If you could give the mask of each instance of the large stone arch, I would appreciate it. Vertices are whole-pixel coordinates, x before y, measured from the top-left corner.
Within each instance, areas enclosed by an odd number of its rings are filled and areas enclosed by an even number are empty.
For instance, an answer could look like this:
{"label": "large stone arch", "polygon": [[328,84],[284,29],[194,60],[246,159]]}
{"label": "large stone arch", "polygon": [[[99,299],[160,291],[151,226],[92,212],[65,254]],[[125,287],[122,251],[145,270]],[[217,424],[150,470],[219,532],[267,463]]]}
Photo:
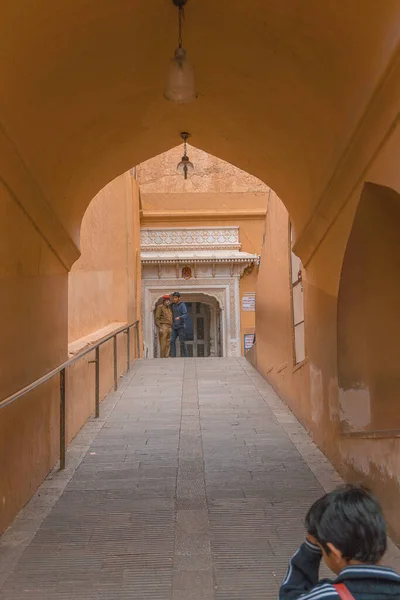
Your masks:
{"label": "large stone arch", "polygon": [[[365,0],[362,12],[357,4],[349,3],[339,11],[335,0],[298,2],[279,6],[273,1],[250,0],[245,4],[222,0],[216,5],[210,0],[188,2],[184,41],[196,71],[199,99],[193,105],[179,106],[164,101],[162,94],[167,65],[176,43],[176,11],[170,0],[152,3],[141,0],[123,0],[117,3],[86,1],[84,5],[66,1],[19,4],[8,0],[3,4],[0,31],[0,77],[4,84],[0,102],[2,175],[31,214],[47,240],[53,234],[53,246],[66,264],[75,259],[73,245],[79,246],[79,226],[89,200],[108,182],[131,167],[177,144],[180,130],[190,130],[197,146],[257,176],[275,189],[289,210],[297,236],[311,227],[311,213],[329,187],[339,159],[354,142],[353,135],[370,102],[377,83],[383,81],[399,37],[400,4],[395,0],[387,0],[382,8],[373,0]],[[17,172],[23,173],[27,184],[35,193],[34,205],[23,191]],[[360,161],[369,158],[362,151]]]}
{"label": "large stone arch", "polygon": [[[161,97],[168,63],[176,42],[176,12],[170,0],[71,1],[29,0],[23,3],[4,0],[0,28],[0,77],[3,84],[0,99],[0,177],[6,186],[0,190],[1,238],[7,249],[0,257],[4,303],[15,311],[3,312],[2,325],[12,343],[1,352],[6,393],[12,392],[59,364],[67,355],[67,271],[79,255],[79,236],[82,217],[91,199],[108,182],[131,167],[176,145],[181,130],[190,130],[194,145],[258,177],[276,190],[285,203],[294,226],[296,252],[306,267],[309,284],[308,305],[314,324],[309,355],[317,361],[320,384],[310,391],[314,402],[318,404],[336,375],[336,293],[331,293],[332,281],[336,284],[339,242],[345,244],[348,233],[340,214],[389,137],[395,138],[399,101],[400,3],[396,0],[364,0],[361,11],[358,3],[347,2],[338,11],[337,0],[310,0],[279,4],[274,1],[189,0],[183,41],[196,70],[199,98],[194,104],[183,106],[168,103]],[[37,470],[33,453],[24,468],[25,491],[16,495],[24,501],[54,460],[53,446]],[[328,420],[318,425],[317,440],[325,441]],[[4,427],[21,455],[12,426],[4,422]],[[3,525],[15,509],[8,498]],[[58,396],[57,382],[53,382],[48,399]],[[10,365],[23,365],[12,378]],[[337,219],[329,234],[332,246],[322,240]],[[18,244],[23,250],[22,260],[16,261]],[[29,316],[26,328],[19,313]],[[306,414],[309,395],[305,393],[304,410]],[[26,222],[33,230],[24,236]],[[31,431],[42,432],[31,421]],[[386,185],[387,178],[375,179]]]}

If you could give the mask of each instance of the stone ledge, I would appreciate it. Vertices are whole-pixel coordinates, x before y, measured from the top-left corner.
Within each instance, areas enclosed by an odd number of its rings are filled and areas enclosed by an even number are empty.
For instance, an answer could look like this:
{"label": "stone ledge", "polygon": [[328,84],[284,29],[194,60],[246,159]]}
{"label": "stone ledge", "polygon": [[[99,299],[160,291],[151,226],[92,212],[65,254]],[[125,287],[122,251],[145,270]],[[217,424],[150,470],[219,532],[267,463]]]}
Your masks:
{"label": "stone ledge", "polygon": [[128,323],[126,322],[113,322],[103,328],[96,330],[89,334],[72,342],[68,346],[68,351],[69,357],[71,357],[86,349],[89,346],[94,345],[103,338],[117,330]]}

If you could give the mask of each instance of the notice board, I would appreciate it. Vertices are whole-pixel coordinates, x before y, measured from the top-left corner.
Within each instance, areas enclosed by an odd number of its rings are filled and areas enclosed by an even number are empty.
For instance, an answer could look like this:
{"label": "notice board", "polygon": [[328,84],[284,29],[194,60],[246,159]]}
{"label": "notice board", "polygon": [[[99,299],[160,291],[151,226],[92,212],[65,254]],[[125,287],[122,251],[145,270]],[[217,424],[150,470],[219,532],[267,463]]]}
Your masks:
{"label": "notice board", "polygon": [[248,312],[254,312],[255,310],[256,301],[256,297],[255,293],[245,293],[242,297],[242,310]]}

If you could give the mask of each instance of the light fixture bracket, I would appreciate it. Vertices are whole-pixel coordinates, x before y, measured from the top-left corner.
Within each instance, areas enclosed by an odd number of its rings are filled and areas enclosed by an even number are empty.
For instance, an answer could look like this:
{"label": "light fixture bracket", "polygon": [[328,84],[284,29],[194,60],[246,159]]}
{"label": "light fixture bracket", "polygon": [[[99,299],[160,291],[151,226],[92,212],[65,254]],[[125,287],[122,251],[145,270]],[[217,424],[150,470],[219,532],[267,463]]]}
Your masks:
{"label": "light fixture bracket", "polygon": [[185,143],[191,136],[191,134],[187,132],[182,132],[181,131],[180,136],[183,140]]}
{"label": "light fixture bracket", "polygon": [[179,8],[183,8],[186,5],[187,1],[188,0],[172,0],[172,1],[175,6]]}

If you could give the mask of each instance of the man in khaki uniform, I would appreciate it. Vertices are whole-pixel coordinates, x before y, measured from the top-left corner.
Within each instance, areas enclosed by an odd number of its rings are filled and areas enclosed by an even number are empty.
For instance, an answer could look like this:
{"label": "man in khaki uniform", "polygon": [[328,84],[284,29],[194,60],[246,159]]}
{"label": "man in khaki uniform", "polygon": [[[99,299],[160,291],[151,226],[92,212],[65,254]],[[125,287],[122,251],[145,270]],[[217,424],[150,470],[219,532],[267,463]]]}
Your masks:
{"label": "man in khaki uniform", "polygon": [[168,358],[170,355],[170,346],[172,323],[172,312],[169,307],[170,303],[170,295],[166,295],[162,297],[163,301],[156,309],[155,320],[159,332],[160,350],[160,358]]}

